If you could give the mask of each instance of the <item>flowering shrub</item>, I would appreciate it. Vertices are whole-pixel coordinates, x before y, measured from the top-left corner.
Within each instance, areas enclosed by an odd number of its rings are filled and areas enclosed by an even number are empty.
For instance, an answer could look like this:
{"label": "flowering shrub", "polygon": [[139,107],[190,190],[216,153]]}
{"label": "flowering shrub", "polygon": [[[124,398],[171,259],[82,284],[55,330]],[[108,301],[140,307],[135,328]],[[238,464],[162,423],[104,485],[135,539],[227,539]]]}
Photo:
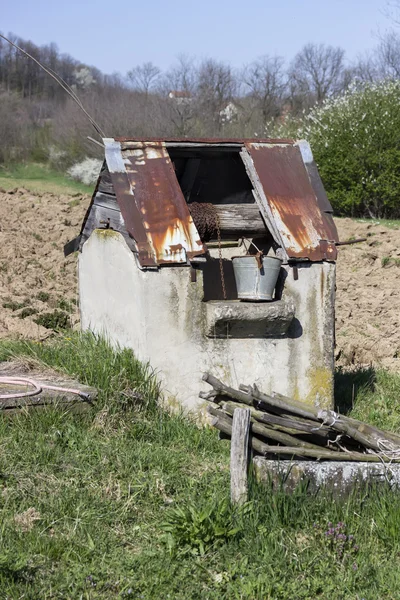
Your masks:
{"label": "flowering shrub", "polygon": [[359,569],[354,559],[358,552],[359,548],[353,535],[347,533],[346,526],[343,522],[339,522],[335,525],[329,521],[327,529],[316,523],[315,522],[313,527],[315,536],[321,545],[324,551],[327,551],[336,562],[347,565],[351,565],[353,570]]}
{"label": "flowering shrub", "polygon": [[95,183],[99,175],[100,170],[102,165],[102,161],[98,159],[94,158],[87,158],[82,161],[73,165],[67,172],[70,177],[86,185],[91,185]]}
{"label": "flowering shrub", "polygon": [[284,136],[288,135],[309,141],[330,200],[337,214],[356,216],[393,217],[400,217],[400,81],[391,81],[387,80],[368,84],[354,84],[341,96],[325,100],[322,104],[316,106],[300,120],[289,119],[273,133]]}

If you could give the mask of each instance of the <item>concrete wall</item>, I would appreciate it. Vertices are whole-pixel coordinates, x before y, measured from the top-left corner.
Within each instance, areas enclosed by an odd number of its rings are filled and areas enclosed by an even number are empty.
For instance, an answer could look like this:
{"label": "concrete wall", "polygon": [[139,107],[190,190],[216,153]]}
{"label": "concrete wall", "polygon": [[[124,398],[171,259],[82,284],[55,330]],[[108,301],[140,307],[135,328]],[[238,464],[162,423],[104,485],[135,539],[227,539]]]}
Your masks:
{"label": "concrete wall", "polygon": [[[132,348],[139,359],[150,362],[157,371],[162,384],[165,402],[172,406],[180,405],[189,410],[198,410],[204,403],[197,397],[200,390],[209,390],[209,386],[201,381],[203,372],[209,371],[229,385],[256,383],[266,393],[273,391],[325,407],[333,405],[333,356],[335,265],[331,263],[300,264],[298,281],[294,280],[292,269],[288,267],[281,301],[270,303],[209,303],[203,302],[203,273],[198,271],[197,282],[191,282],[190,267],[168,267],[155,271],[141,271],[137,266],[135,258],[120,234],[110,230],[95,230],[85,243],[79,258],[80,305],[82,328],[106,335],[114,343]],[[226,337],[213,333],[213,319],[220,324],[226,318],[227,328]],[[239,327],[229,329],[229,319],[245,320]],[[267,324],[274,319],[275,325],[266,338]],[[243,311],[248,311],[248,331],[246,319]]]}

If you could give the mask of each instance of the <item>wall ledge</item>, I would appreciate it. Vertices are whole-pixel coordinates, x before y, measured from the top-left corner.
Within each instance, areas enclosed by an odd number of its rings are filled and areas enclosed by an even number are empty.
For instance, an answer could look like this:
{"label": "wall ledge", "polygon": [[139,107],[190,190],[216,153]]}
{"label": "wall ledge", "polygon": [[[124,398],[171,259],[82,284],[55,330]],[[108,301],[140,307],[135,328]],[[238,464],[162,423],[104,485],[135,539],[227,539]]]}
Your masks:
{"label": "wall ledge", "polygon": [[285,492],[292,493],[300,483],[307,484],[307,490],[311,493],[315,493],[322,489],[339,498],[350,494],[357,489],[362,489],[371,484],[389,484],[395,488],[400,489],[400,463],[391,464],[343,461],[339,461],[270,460],[257,455],[253,460],[256,477],[258,481],[267,483],[271,482],[274,488],[281,489],[282,485]]}
{"label": "wall ledge", "polygon": [[204,308],[206,315],[205,323],[206,327],[205,336],[213,338],[281,338],[286,334],[295,314],[294,305],[290,302],[282,300],[278,300],[270,302],[213,301],[204,302]]}

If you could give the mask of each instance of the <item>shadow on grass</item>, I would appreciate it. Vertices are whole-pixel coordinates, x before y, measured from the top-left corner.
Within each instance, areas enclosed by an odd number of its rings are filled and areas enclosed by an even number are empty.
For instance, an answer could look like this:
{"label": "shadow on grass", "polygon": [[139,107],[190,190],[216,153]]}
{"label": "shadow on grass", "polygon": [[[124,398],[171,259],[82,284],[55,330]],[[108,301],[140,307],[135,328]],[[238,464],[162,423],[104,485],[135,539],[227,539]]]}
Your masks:
{"label": "shadow on grass", "polygon": [[341,369],[336,370],[334,378],[334,389],[335,409],[338,413],[346,415],[354,408],[354,403],[358,393],[362,390],[374,391],[376,380],[376,372],[372,367],[364,368],[361,367],[353,371],[344,371]]}

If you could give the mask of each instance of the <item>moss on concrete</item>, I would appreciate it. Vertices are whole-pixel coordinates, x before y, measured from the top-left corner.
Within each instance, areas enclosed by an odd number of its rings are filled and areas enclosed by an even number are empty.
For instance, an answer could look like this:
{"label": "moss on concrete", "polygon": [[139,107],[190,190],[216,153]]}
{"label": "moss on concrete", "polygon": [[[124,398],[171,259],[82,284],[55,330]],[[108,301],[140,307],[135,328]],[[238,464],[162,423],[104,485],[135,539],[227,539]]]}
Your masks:
{"label": "moss on concrete", "polygon": [[112,229],[96,229],[92,232],[99,239],[104,241],[105,240],[112,238],[120,237],[121,235],[120,233]]}
{"label": "moss on concrete", "polygon": [[316,368],[311,368],[307,371],[306,375],[310,385],[310,390],[305,401],[307,404],[316,405],[322,408],[332,408],[333,388],[333,374],[328,368],[322,367],[314,367]]}

